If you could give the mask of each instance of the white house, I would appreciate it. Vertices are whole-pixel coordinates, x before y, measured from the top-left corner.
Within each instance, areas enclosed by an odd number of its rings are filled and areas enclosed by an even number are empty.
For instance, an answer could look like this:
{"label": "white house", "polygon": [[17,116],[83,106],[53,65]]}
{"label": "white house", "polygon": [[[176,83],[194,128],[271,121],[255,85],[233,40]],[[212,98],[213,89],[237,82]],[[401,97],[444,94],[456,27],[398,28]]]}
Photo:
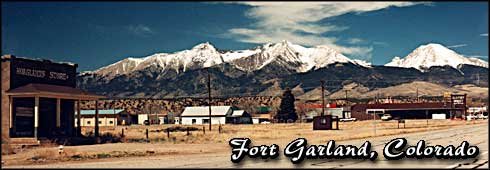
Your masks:
{"label": "white house", "polygon": [[[249,118],[251,123],[250,115],[242,110],[233,110],[231,106],[211,106],[211,124],[221,124],[243,122],[242,120]],[[188,125],[197,124],[209,124],[209,106],[194,106],[192,107],[186,107],[180,116],[180,120],[180,124]],[[230,122],[230,120],[235,120],[237,121]]]}
{"label": "white house", "polygon": [[[122,109],[110,109],[106,110],[99,110],[99,118],[98,122],[99,126],[117,126],[119,118],[119,114],[125,110]],[[95,110],[81,110],[80,114],[81,116],[81,126],[95,126]],[[75,119],[75,127],[77,127],[78,126],[77,121],[78,123],[76,116]],[[77,114],[76,111],[75,114]]]}
{"label": "white house", "polygon": [[138,124],[143,125],[147,125],[149,120],[149,123],[154,124],[162,124],[163,122],[164,121],[160,121],[159,117],[164,115],[158,115],[154,114],[148,115],[150,114],[138,114]]}

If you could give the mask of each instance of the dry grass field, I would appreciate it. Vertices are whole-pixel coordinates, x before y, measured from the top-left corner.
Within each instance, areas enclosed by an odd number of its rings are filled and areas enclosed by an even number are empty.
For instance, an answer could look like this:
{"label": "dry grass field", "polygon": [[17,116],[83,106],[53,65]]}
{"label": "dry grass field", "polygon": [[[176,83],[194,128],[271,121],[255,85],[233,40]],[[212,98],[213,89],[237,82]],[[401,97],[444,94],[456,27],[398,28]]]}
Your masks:
{"label": "dry grass field", "polygon": [[[279,143],[282,141],[290,141],[297,138],[302,137],[306,138],[310,141],[319,142],[325,142],[329,140],[343,140],[367,138],[375,136],[382,136],[432,130],[448,128],[459,125],[481,123],[486,121],[441,120],[406,120],[405,129],[401,123],[399,129],[397,121],[376,121],[339,122],[339,130],[313,131],[311,123],[277,124],[239,125],[221,125],[221,133],[218,132],[219,126],[214,124],[210,132],[207,125],[196,125],[192,126],[176,125],[158,125],[144,126],[140,125],[126,126],[120,126],[113,128],[101,128],[101,134],[108,133],[121,136],[122,130],[124,128],[124,135],[123,142],[146,142],[146,128],[149,132],[149,143],[195,144],[206,144],[227,143],[231,138],[240,137],[247,137],[252,139],[257,142],[271,143],[274,142]],[[168,139],[165,129],[171,127],[177,126],[186,127],[191,127],[198,130],[190,131],[189,136],[186,131],[178,132],[171,132]],[[86,134],[94,129],[83,129]]]}
{"label": "dry grass field", "polygon": [[[429,120],[427,126],[427,120],[406,120],[406,124],[404,129],[402,124],[397,129],[397,121],[371,121],[341,122],[339,125],[340,130],[313,131],[311,123],[280,124],[243,125],[221,125],[221,133],[218,132],[219,126],[214,124],[210,132],[207,125],[191,126],[198,130],[190,131],[188,136],[186,131],[170,133],[170,138],[168,138],[165,129],[170,127],[183,126],[181,125],[159,125],[143,126],[139,125],[127,126],[122,126],[100,129],[101,134],[105,134],[109,133],[115,136],[120,136],[124,128],[124,136],[120,143],[113,143],[93,145],[69,146],[65,146],[65,153],[59,156],[57,146],[51,145],[43,146],[25,150],[12,154],[2,156],[2,161],[5,161],[5,165],[18,165],[60,162],[69,161],[95,161],[103,158],[114,159],[120,157],[151,156],[152,155],[177,155],[223,152],[229,152],[228,141],[232,138],[238,137],[242,138],[247,137],[252,139],[254,145],[259,145],[264,144],[269,145],[274,143],[283,146],[295,139],[300,137],[308,139],[309,142],[319,144],[332,140],[340,141],[354,139],[368,139],[375,136],[383,136],[442,129],[455,128],[469,124],[476,124],[487,123],[487,120],[468,121],[458,120]],[[91,128],[85,128],[83,133],[90,133]],[[146,140],[146,128],[148,132],[149,141]],[[202,131],[204,126],[205,132]]]}

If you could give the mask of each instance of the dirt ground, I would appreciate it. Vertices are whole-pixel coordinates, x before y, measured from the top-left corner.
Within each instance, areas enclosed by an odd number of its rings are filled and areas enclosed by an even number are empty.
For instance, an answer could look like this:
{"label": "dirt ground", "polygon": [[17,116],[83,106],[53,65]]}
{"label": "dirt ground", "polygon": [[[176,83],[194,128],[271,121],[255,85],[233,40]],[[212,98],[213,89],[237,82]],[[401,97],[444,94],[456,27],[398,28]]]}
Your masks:
{"label": "dirt ground", "polygon": [[[124,128],[124,137],[121,143],[74,146],[65,146],[63,155],[58,153],[58,147],[53,145],[43,146],[38,147],[21,151],[14,154],[2,155],[2,165],[18,165],[41,164],[60,162],[85,161],[102,161],[110,159],[116,159],[120,157],[141,157],[159,155],[170,155],[201,154],[223,152],[229,152],[228,141],[232,138],[238,137],[242,138],[247,137],[252,139],[254,145],[266,144],[267,145],[273,144],[284,145],[293,140],[300,137],[305,138],[314,143],[322,143],[332,140],[340,141],[345,140],[370,138],[376,136],[382,136],[452,128],[468,124],[477,124],[486,123],[487,120],[470,121],[456,120],[406,120],[405,129],[401,123],[399,129],[397,121],[371,121],[341,122],[339,125],[340,130],[317,131],[312,131],[312,123],[278,124],[242,125],[221,125],[221,133],[218,132],[218,125],[212,127],[212,131],[209,130],[207,125],[194,126],[197,130],[191,131],[188,136],[186,131],[180,132],[171,132],[169,139],[164,129],[181,125],[123,126],[119,126],[115,128],[102,128],[101,133],[109,133],[120,136]],[[146,128],[149,132],[149,143],[146,139]],[[84,129],[85,133],[91,131],[91,129]],[[203,126],[205,130],[203,133]]]}

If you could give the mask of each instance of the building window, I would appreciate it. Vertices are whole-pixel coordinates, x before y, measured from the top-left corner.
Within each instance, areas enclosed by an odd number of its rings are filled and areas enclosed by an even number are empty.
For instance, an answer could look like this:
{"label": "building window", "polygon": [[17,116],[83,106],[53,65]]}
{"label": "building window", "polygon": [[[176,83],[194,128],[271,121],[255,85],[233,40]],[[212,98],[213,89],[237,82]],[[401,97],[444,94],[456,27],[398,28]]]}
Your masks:
{"label": "building window", "polygon": [[198,121],[196,119],[192,119],[192,124],[194,124]]}
{"label": "building window", "polygon": [[113,124],[113,121],[109,121],[109,124]]}
{"label": "building window", "polygon": [[204,124],[208,124],[209,123],[209,119],[202,119],[202,123]]}
{"label": "building window", "polygon": [[91,121],[87,121],[87,124],[91,124]]}
{"label": "building window", "polygon": [[102,124],[102,121],[99,121],[99,124]]}

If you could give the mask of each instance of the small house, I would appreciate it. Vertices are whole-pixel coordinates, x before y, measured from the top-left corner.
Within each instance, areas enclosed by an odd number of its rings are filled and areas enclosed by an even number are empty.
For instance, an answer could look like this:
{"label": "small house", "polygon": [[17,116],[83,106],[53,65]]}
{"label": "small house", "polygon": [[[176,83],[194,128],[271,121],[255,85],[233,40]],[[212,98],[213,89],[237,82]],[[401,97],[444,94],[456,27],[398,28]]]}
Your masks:
{"label": "small house", "polygon": [[[99,118],[98,122],[99,126],[104,126],[108,127],[113,126],[117,126],[119,118],[119,114],[125,110],[122,109],[110,109],[106,110],[98,110]],[[81,127],[86,126],[95,126],[96,122],[95,121],[95,110],[81,110],[80,113],[81,120],[80,121]],[[75,126],[78,126],[77,122],[78,122],[76,117],[75,120]]]}
{"label": "small house", "polygon": [[239,124],[251,124],[252,122],[252,120],[251,115],[244,110],[233,110],[233,111],[232,115],[227,117],[226,119],[226,123]]}

